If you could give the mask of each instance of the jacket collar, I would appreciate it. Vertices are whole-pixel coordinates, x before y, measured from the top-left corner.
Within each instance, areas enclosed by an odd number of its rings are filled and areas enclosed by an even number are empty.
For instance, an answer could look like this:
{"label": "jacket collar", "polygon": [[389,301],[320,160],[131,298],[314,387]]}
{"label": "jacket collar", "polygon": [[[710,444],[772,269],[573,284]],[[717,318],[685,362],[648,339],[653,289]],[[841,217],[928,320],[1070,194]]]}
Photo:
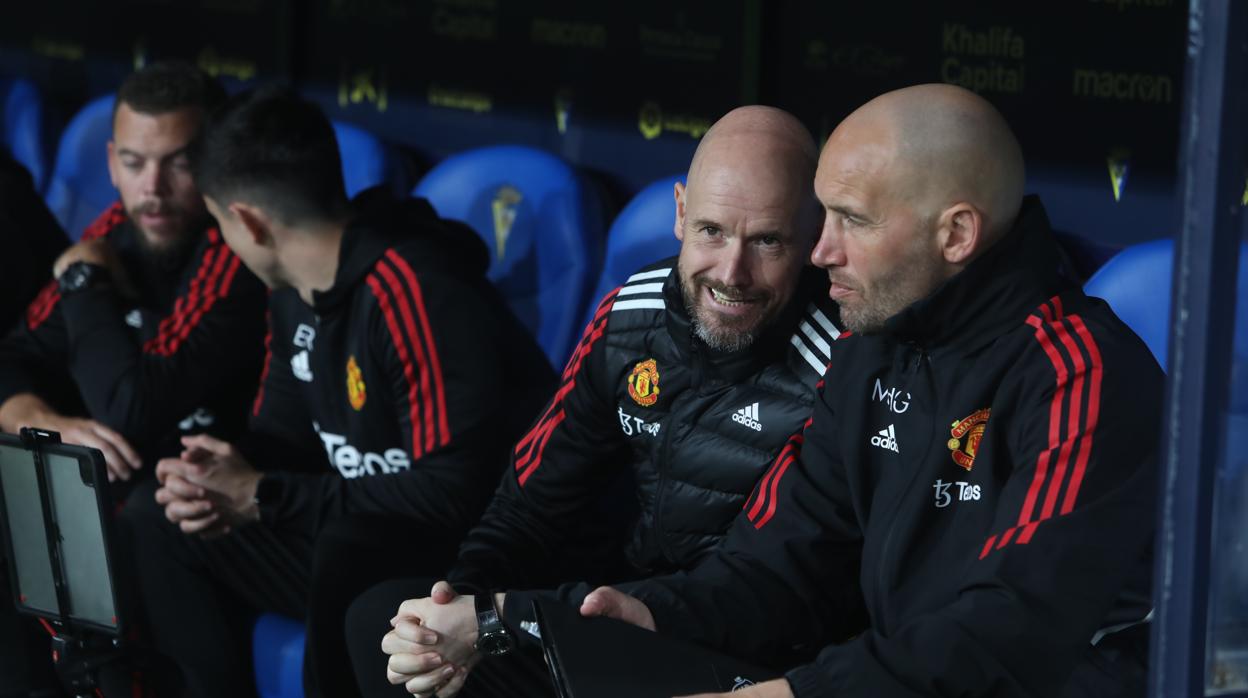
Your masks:
{"label": "jacket collar", "polygon": [[881,333],[905,342],[930,347],[945,345],[964,347],[989,342],[1021,321],[1032,310],[1046,300],[1073,285],[1059,274],[1061,255],[1039,197],[1029,196],[1024,199],[1015,227],[989,250],[925,298],[911,305],[887,321]]}
{"label": "jacket collar", "polygon": [[746,349],[730,352],[713,350],[693,333],[691,319],[685,304],[678,267],[673,263],[673,271],[666,279],[663,290],[665,298],[667,329],[682,357],[702,361],[717,377],[730,382],[737,382],[760,371],[764,366],[782,361],[790,345],[790,338],[794,334],[807,306],[812,299],[827,298],[828,282],[826,274],[813,266],[805,266],[792,297],[776,319]]}
{"label": "jacket collar", "polygon": [[382,187],[375,187],[359,194],[351,203],[353,214],[345,229],[340,245],[339,262],[331,289],[313,292],[313,308],[319,313],[329,310],[352,296],[359,283],[374,267],[387,250],[400,245],[416,247],[411,256],[422,266],[436,266],[440,271],[471,276],[483,276],[489,264],[488,251],[476,234],[465,224],[440,218],[426,199],[417,198],[396,198]]}

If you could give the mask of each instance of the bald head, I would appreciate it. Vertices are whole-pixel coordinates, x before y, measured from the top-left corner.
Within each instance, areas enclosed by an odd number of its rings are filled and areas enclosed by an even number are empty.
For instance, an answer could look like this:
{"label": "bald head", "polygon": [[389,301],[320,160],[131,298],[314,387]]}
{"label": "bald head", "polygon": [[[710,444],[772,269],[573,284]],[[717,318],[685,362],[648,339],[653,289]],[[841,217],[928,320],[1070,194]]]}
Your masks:
{"label": "bald head", "polygon": [[971,263],[1012,228],[1021,206],[1024,176],[1021,149],[1003,118],[990,104],[970,91],[949,85],[920,85],[884,94],[856,110],[837,127],[822,150],[815,179],[815,190],[827,213],[823,233],[811,256],[813,263],[828,270],[832,297],[838,302],[845,327],[861,333],[878,330],[896,313],[927,295]]}
{"label": "bald head", "polygon": [[958,202],[967,202],[982,214],[987,245],[1012,227],[1022,200],[1024,181],[1024,165],[1020,146],[1005,120],[989,102],[967,89],[947,84],[931,84],[908,87],[887,93],[868,102],[845,119],[833,135],[840,147],[868,143],[890,156],[890,178],[896,191],[928,217]]}
{"label": "bald head", "polygon": [[804,125],[792,115],[780,109],[758,105],[735,108],[717,121],[702,138],[691,162],[687,180],[692,184],[709,173],[723,168],[734,169],[757,167],[766,167],[765,174],[784,177],[787,182],[795,182],[805,189],[809,189],[818,160],[818,150],[813,138]]}

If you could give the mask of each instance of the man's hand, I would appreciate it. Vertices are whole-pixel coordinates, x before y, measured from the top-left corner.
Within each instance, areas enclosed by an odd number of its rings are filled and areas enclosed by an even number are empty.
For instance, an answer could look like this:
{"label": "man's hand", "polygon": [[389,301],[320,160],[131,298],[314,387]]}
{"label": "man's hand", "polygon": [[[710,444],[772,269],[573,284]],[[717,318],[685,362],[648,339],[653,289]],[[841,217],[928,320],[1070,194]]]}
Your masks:
{"label": "man's hand", "polygon": [[458,596],[448,582],[440,581],[432,587],[430,598],[405,600],[390,623],[395,628],[382,639],[382,651],[391,656],[387,668],[387,678],[391,684],[403,684],[412,695],[450,698],[458,693],[472,668],[481,659],[474,646],[478,635],[474,596]]}
{"label": "man's hand", "polygon": [[179,458],[164,458],[157,464],[156,477],[162,486],[156,491],[156,501],[165,507],[166,517],[184,532],[210,535],[227,533],[234,527],[259,520],[259,509],[255,502],[256,491],[262,475],[248,464],[230,443],[202,434],[181,439],[185,449]]}
{"label": "man's hand", "polygon": [[98,238],[96,239],[77,242],[61,253],[54,263],[52,272],[53,278],[58,278],[70,264],[80,261],[104,267],[108,272],[112,283],[124,296],[136,297],[124,268],[113,246],[106,239]]}
{"label": "man's hand", "polygon": [[129,480],[133,472],[141,467],[142,463],[138,454],[125,438],[115,431],[94,420],[64,416],[54,410],[38,396],[30,393],[21,393],[13,396],[0,405],[0,428],[15,433],[26,427],[58,432],[65,443],[85,446],[100,450],[105,460],[109,481]]}
{"label": "man's hand", "polygon": [[608,586],[602,586],[593,591],[585,597],[580,608],[581,615],[586,617],[599,616],[614,618],[651,631],[656,629],[653,617],[648,607],[642,601]]}
{"label": "man's hand", "polygon": [[791,688],[786,679],[775,679],[743,689],[727,693],[709,693],[692,696],[676,697],[680,698],[794,698]]}

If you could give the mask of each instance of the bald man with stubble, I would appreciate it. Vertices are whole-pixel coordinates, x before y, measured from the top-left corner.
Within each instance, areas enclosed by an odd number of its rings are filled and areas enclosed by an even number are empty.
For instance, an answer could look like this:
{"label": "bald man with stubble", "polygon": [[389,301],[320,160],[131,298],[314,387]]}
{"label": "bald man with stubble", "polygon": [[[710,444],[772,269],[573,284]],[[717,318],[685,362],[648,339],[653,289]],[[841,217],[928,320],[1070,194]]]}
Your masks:
{"label": "bald man with stubble", "polygon": [[[619,580],[690,569],[716,546],[755,484],[810,413],[831,342],[840,334],[826,276],[808,263],[823,218],[811,188],[818,152],[812,136],[795,117],[778,109],[748,105],[726,114],[702,137],[684,184],[675,184],[674,235],[682,243],[679,255],[644,267],[604,298],[563,376],[563,385],[533,428],[513,450],[513,462],[483,519],[470,533],[446,582],[400,583],[373,591],[353,606],[348,625],[362,640],[351,645],[357,676],[366,695],[454,695],[474,665],[465,696],[553,695],[537,643],[518,628],[532,614],[526,595],[493,593],[508,589],[533,589],[574,580]],[[570,536],[585,526],[613,478],[622,473],[632,477],[631,489],[611,490],[616,499],[637,501],[641,509],[629,525],[623,569],[568,565]],[[447,639],[430,654],[408,640],[420,633]],[[502,613],[492,628],[478,622],[482,608]],[[488,634],[497,641],[489,647],[479,640]],[[401,615],[393,632],[387,621]]]}
{"label": "bald man with stubble", "polygon": [[[687,575],[653,579],[625,593],[605,586],[585,597],[582,614],[611,616],[737,654],[791,667],[783,678],[731,694],[735,697],[1071,696],[1143,696],[1145,688],[1162,374],[1145,345],[1102,303],[1059,274],[1059,254],[1040,202],[1024,195],[1022,150],[999,113],[974,93],[949,85],[922,85],[887,93],[855,111],[831,134],[819,161],[814,187],[827,216],[811,259],[826,272],[848,334],[832,346],[830,366],[811,421],[794,447],[799,457],[754,493],[721,547]],[[794,657],[794,646],[822,648],[812,660]],[[859,592],[870,618],[865,628],[856,623]]]}

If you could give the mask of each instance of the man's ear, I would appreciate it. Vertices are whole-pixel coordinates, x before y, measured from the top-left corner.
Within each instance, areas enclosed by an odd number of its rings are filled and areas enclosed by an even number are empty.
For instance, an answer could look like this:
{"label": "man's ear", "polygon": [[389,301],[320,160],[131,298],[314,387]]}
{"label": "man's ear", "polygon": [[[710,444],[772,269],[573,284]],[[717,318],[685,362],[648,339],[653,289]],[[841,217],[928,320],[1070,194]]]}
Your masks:
{"label": "man's ear", "polygon": [[982,247],[986,238],[983,225],[984,219],[979,210],[969,203],[958,202],[944,210],[940,215],[937,227],[937,240],[942,255],[947,263],[960,265],[969,262]]}
{"label": "man's ear", "polygon": [[259,246],[272,246],[271,222],[266,214],[261,210],[249,204],[238,202],[233,202],[228,207],[229,212],[238,218],[251,237],[254,243]]}
{"label": "man's ear", "polygon": [[685,209],[686,187],[682,182],[677,181],[674,186],[674,196],[676,207],[676,216],[674,226],[674,232],[676,239],[683,242],[683,230],[686,208]]}

